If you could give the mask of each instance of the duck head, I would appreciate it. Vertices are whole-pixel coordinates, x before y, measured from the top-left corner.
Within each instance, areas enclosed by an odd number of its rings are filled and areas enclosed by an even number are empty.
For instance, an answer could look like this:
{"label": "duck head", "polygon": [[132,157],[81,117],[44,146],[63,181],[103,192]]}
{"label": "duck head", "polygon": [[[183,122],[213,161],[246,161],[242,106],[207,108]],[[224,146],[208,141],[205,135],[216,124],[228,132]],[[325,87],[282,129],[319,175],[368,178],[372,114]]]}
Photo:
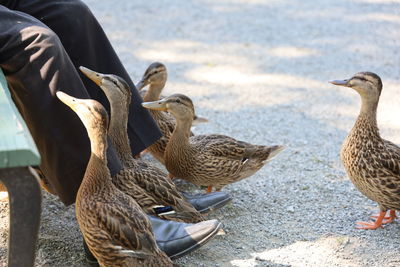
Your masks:
{"label": "duck head", "polygon": [[82,71],[82,73],[98,85],[106,95],[108,99],[111,103],[115,101],[116,102],[123,103],[129,106],[132,94],[129,86],[125,80],[120,77],[116,75],[110,74],[104,74],[96,72],[85,67],[82,66],[78,68]]}
{"label": "duck head", "polygon": [[193,104],[192,100],[188,97],[182,94],[174,94],[158,101],[146,102],[142,103],[142,106],[146,108],[156,110],[167,111],[173,115],[176,119],[180,120],[184,120],[188,119],[193,120],[195,117],[195,113]]}
{"label": "duck head", "polygon": [[383,86],[381,79],[377,74],[370,72],[359,72],[349,79],[341,80],[334,80],[329,82],[332,84],[351,88],[358,92],[364,101],[365,100],[374,102],[378,102]]}
{"label": "duck head", "polygon": [[142,78],[138,84],[136,86],[137,89],[140,90],[143,88],[148,85],[156,85],[161,88],[163,88],[166,82],[167,78],[167,70],[164,64],[158,62],[154,62],[147,68]]}
{"label": "duck head", "polygon": [[104,107],[98,102],[94,100],[90,99],[81,99],[75,98],[63,92],[59,91],[55,94],[61,101],[72,109],[79,117],[88,131],[88,133],[95,131],[101,131],[106,132],[108,127],[108,115]]}

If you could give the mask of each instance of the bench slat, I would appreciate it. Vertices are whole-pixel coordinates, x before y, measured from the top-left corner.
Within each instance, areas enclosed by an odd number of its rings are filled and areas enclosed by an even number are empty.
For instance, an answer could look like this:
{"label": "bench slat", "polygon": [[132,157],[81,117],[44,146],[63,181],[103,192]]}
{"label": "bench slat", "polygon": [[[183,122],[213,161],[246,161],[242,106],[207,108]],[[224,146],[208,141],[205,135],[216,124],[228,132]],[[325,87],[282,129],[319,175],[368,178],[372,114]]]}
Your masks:
{"label": "bench slat", "polygon": [[26,125],[13,102],[7,86],[7,82],[1,69],[0,70],[0,168],[6,168],[33,165],[38,165],[40,162],[40,156]]}

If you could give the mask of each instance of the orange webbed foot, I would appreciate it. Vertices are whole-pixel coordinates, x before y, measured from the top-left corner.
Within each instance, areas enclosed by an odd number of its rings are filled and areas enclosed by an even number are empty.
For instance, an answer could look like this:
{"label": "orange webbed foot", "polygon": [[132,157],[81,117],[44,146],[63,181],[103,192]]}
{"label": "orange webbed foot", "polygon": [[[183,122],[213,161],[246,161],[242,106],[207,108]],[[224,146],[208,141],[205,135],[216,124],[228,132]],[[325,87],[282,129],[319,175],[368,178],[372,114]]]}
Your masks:
{"label": "orange webbed foot", "polygon": [[[396,211],[394,210],[390,210],[390,212],[389,216],[386,216],[386,212],[384,218],[383,216],[382,224],[386,224],[391,223],[397,218]],[[380,214],[374,214],[376,215],[372,215],[371,218],[378,219]]]}
{"label": "orange webbed foot", "polygon": [[359,229],[374,230],[378,228],[383,228],[383,221],[386,214],[386,212],[383,212],[383,211],[378,214],[375,222],[357,222],[356,228]]}
{"label": "orange webbed foot", "polygon": [[363,221],[355,223],[357,224],[355,228],[358,229],[372,230],[376,230],[378,228],[383,228],[383,227],[382,223],[378,224],[375,222],[362,222]]}
{"label": "orange webbed foot", "polygon": [[211,193],[212,191],[212,186],[208,186],[206,190],[206,193]]}

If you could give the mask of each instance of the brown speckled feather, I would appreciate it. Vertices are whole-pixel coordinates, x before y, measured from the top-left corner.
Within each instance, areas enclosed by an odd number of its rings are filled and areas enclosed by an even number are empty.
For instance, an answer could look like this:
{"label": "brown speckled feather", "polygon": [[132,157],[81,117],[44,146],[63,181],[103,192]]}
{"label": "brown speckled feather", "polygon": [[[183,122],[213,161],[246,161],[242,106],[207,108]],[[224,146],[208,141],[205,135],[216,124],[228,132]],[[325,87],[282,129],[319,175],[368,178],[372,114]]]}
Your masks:
{"label": "brown speckled feather", "polygon": [[127,168],[123,170],[112,178],[117,187],[136,200],[142,208],[146,210],[147,213],[155,215],[153,207],[159,205],[170,206],[174,209],[175,214],[163,216],[163,218],[176,221],[181,221],[191,223],[199,222],[204,220],[203,216],[189,203],[188,203],[178,191],[172,181],[168,179],[166,174],[157,168],[138,159]]}
{"label": "brown speckled feather", "polygon": [[131,198],[116,188],[112,182],[109,170],[107,166],[107,138],[108,118],[107,113],[100,103],[93,100],[85,100],[73,98],[61,92],[57,92],[57,97],[63,102],[75,110],[86,127],[91,144],[91,155],[81,184],[77,194],[76,203],[76,215],[79,226],[88,247],[98,261],[101,267],[119,266],[123,267],[134,266],[172,266],[172,262],[165,253],[158,249],[149,220],[137,203]]}
{"label": "brown speckled feather", "polygon": [[143,209],[147,212],[154,215],[154,206],[171,206],[175,212],[174,214],[163,215],[163,218],[191,223],[199,222],[204,220],[203,216],[180,194],[175,185],[167,176],[168,175],[152,164],[141,159],[134,159],[131,153],[127,131],[128,113],[131,96],[131,92],[129,86],[120,77],[113,75],[106,75],[102,80],[101,87],[106,94],[111,106],[111,116],[109,130],[109,136],[112,143],[116,150],[117,154],[124,166],[124,169],[112,177],[114,184],[122,191],[136,200]]}
{"label": "brown speckled feather", "polygon": [[387,140],[382,140],[384,144],[386,151],[381,153],[381,157],[382,163],[387,169],[391,171],[393,175],[398,176],[400,176],[400,147],[391,142]]}
{"label": "brown speckled feather", "polygon": [[[117,189],[113,184],[107,168],[99,158],[92,156],[88,165],[84,180],[79,190],[76,203],[76,209],[77,219],[82,233],[89,248],[95,257],[98,259],[100,266],[159,266],[164,263],[167,267],[172,265],[168,257],[162,252],[157,247],[149,220],[140,207],[135,201]],[[99,179],[103,179],[104,183],[99,183]]]}
{"label": "brown speckled feather", "polygon": [[[400,210],[400,148],[391,142],[381,138],[377,124],[376,115],[379,99],[382,89],[382,83],[380,77],[374,73],[366,72],[361,72],[356,74],[351,79],[331,81],[334,84],[352,88],[360,94],[362,102],[360,113],[352,129],[342,145],[341,156],[342,161],[350,179],[359,191],[371,199],[378,203],[382,212],[389,210]],[[363,229],[377,229],[371,226]],[[375,225],[379,226],[379,222]]]}
{"label": "brown speckled feather", "polygon": [[228,136],[220,135],[198,135],[189,138],[190,147],[186,147],[185,150],[173,146],[167,147],[166,158],[166,168],[175,176],[184,179],[201,186],[213,186],[218,190],[226,185],[243,179],[252,175],[266,164],[272,152],[282,150],[283,146],[259,146],[236,140]]}
{"label": "brown speckled feather", "polygon": [[154,197],[140,186],[132,182],[132,172],[128,169],[123,169],[112,177],[113,184],[120,190],[131,197],[149,214],[155,215],[153,208],[156,206],[161,205],[160,201],[156,200]]}
{"label": "brown speckled feather", "polygon": [[[165,162],[164,153],[170,137],[176,125],[176,121],[174,117],[169,113],[164,111],[150,110],[150,113],[157,124],[162,134],[162,137],[156,141],[153,145],[149,146],[146,150],[155,158],[165,166]],[[154,101],[149,98],[144,98],[148,101]],[[190,130],[190,136],[195,135]]]}
{"label": "brown speckled feather", "polygon": [[164,165],[165,165],[165,161],[164,157],[165,149],[167,145],[176,123],[175,119],[172,115],[168,113],[163,111],[159,111],[151,110],[150,112],[153,118],[157,124],[163,136],[155,142],[155,143],[146,149],[154,157]]}
{"label": "brown speckled feather", "polygon": [[371,124],[370,119],[364,115],[360,115],[355,125],[343,144],[341,154],[341,158],[351,180],[358,190],[371,199],[379,203],[381,210],[385,211],[389,209],[400,210],[400,148],[391,142],[385,140],[380,137],[378,129],[373,123]]}
{"label": "brown speckled feather", "polygon": [[[144,85],[149,85],[149,90],[143,89],[141,85],[138,85],[139,89],[140,89],[139,93],[145,102],[154,101],[164,98],[166,96],[160,95],[163,89],[167,80],[167,69],[163,64],[158,62],[154,62],[147,68],[144,74],[140,83]],[[166,146],[173,131],[176,123],[176,121],[174,117],[166,111],[150,110],[151,115],[157,124],[163,136],[153,144],[146,149],[150,154],[165,166],[165,162],[164,155]],[[193,136],[192,131],[189,135]]]}
{"label": "brown speckled feather", "polygon": [[260,146],[240,141],[228,136],[215,134],[209,135],[205,135],[189,136],[190,130],[195,113],[192,101],[186,96],[179,94],[175,94],[163,100],[155,102],[145,103],[143,105],[149,108],[159,108],[158,106],[164,107],[176,118],[177,122],[166,148],[165,153],[165,164],[167,169],[173,176],[181,178],[200,186],[214,186],[218,190],[224,186],[250,176],[266,164],[268,160],[283,150],[283,146]]}

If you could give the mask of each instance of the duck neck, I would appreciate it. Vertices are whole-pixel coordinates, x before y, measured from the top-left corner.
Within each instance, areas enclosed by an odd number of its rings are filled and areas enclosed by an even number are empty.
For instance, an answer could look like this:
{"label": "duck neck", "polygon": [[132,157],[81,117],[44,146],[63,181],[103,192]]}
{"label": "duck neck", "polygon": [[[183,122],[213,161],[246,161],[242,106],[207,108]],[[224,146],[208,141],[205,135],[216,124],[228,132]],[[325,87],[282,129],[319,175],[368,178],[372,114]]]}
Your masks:
{"label": "duck neck", "polygon": [[379,136],[379,130],[377,124],[377,111],[378,101],[373,101],[366,99],[362,98],[362,102],[361,109],[356,122],[353,128],[352,133],[357,133],[358,135],[369,136]]}
{"label": "duck neck", "polygon": [[[186,151],[189,146],[190,146],[189,141],[190,131],[192,120],[190,119],[184,120],[176,119],[176,124],[167,146],[166,151],[166,153],[171,153],[171,151],[175,151],[177,150],[182,151]],[[175,152],[172,154],[176,154]]]}
{"label": "duck neck", "polygon": [[111,182],[109,170],[107,166],[107,158],[106,154],[107,146],[107,138],[106,134],[98,131],[88,131],[90,140],[91,148],[91,154],[83,180],[81,185],[79,191],[83,191],[88,190],[93,191],[98,191],[105,187],[107,188]]}
{"label": "duck neck", "polygon": [[362,103],[361,106],[360,115],[366,116],[370,118],[370,120],[375,122],[376,125],[376,119],[377,109],[379,101],[379,99],[377,100],[373,100],[362,97],[361,99]]}
{"label": "duck neck", "polygon": [[105,165],[107,165],[107,156],[106,158],[107,143],[106,134],[102,132],[96,131],[90,131],[89,134],[90,141],[92,154],[94,155],[101,160],[105,162]]}
{"label": "duck neck", "polygon": [[156,101],[160,99],[161,92],[163,89],[165,85],[165,82],[160,82],[162,83],[150,84],[149,88],[144,97],[144,101],[147,102]]}
{"label": "duck neck", "polygon": [[128,110],[129,104],[124,105],[122,102],[110,101],[111,113],[110,119],[109,134],[111,141],[112,145],[115,147],[117,154],[123,165],[129,164],[132,159],[132,157],[129,140],[127,132],[128,116]]}

